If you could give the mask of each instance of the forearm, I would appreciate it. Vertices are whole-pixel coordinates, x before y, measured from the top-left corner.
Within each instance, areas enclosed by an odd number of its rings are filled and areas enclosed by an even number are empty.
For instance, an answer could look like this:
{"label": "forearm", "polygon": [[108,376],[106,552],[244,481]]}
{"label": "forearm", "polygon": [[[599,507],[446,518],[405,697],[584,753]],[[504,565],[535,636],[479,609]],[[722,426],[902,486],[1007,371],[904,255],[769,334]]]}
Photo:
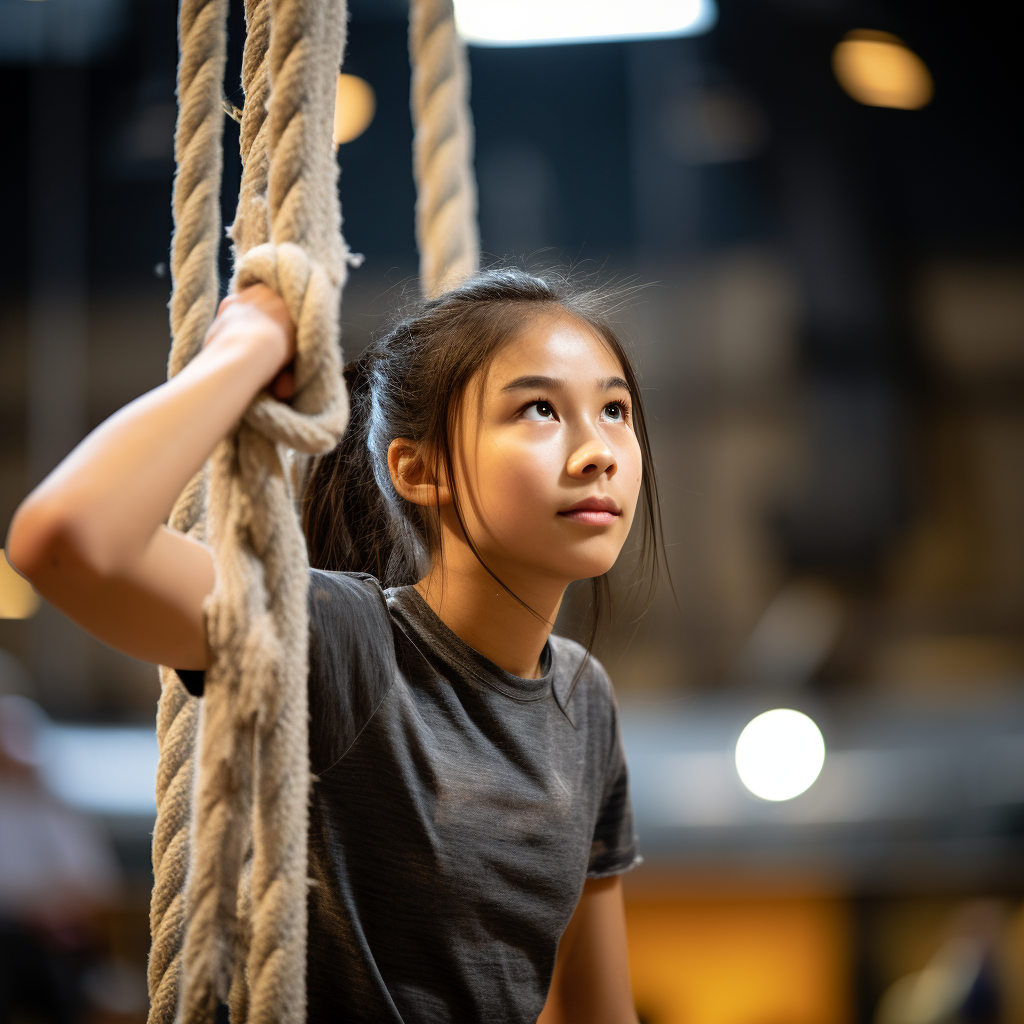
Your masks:
{"label": "forearm", "polygon": [[179,494],[217,444],[239,420],[257,393],[266,385],[282,400],[295,393],[291,373],[284,369],[294,355],[294,331],[283,300],[264,285],[256,285],[224,300],[208,333],[204,349],[175,378],[127,406],[88,436],[18,508],[7,538],[7,556],[47,600],[106,643],[137,658],[184,668],[204,668],[208,659],[203,605],[215,582],[213,558],[208,548],[162,526]]}
{"label": "forearm", "polygon": [[627,964],[626,926],[620,877],[588,880],[576,910],[560,942],[547,1004],[538,1020],[538,1024],[637,1024]]}
{"label": "forearm", "polygon": [[226,333],[205,349],[177,377],[127,406],[90,434],[24,502],[12,522],[8,545],[12,561],[45,590],[48,564],[55,548],[65,547],[101,575],[123,572],[142,558],[181,490],[279,367],[280,355],[273,347],[240,331]]}

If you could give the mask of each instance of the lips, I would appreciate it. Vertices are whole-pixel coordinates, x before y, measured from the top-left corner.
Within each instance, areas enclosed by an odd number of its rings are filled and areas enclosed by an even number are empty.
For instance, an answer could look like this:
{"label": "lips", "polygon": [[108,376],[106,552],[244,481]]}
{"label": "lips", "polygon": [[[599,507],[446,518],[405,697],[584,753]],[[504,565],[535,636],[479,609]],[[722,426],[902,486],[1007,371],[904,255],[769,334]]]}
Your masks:
{"label": "lips", "polygon": [[621,511],[613,499],[606,496],[595,496],[576,503],[568,509],[560,511],[557,515],[576,522],[592,525],[606,525],[612,523],[621,515]]}

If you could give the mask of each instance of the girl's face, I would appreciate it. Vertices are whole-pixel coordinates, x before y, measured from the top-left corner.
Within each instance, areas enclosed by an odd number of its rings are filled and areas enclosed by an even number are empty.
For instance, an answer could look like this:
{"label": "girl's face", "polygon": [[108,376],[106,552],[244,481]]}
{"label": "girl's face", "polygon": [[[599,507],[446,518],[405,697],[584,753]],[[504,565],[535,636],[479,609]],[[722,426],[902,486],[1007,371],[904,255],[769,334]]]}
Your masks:
{"label": "girl's face", "polygon": [[503,347],[467,390],[455,450],[460,503],[465,524],[485,563],[503,580],[538,574],[562,586],[574,580],[596,576],[610,570],[627,538],[643,480],[641,450],[633,427],[632,400],[619,360],[601,339],[567,314],[537,317],[517,339]]}

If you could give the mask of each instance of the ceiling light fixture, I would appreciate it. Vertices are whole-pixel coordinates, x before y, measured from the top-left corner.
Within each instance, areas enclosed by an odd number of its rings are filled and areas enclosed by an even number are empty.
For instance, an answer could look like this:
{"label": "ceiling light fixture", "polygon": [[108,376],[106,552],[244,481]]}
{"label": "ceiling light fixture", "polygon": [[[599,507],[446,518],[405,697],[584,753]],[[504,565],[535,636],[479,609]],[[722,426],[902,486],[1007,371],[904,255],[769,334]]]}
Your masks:
{"label": "ceiling light fixture", "polygon": [[360,136],[369,126],[375,114],[376,102],[374,90],[367,81],[355,75],[339,73],[337,77],[333,138],[335,146],[349,142]]}
{"label": "ceiling light fixture", "polygon": [[715,0],[546,0],[455,0],[455,16],[459,33],[471,44],[487,46],[529,46],[585,42],[631,40],[699,35],[710,30],[718,20]]}
{"label": "ceiling light fixture", "polygon": [[861,29],[848,33],[833,51],[832,62],[836,79],[847,94],[859,103],[871,106],[910,110],[920,109],[931,101],[934,90],[932,77],[924,62],[897,37],[885,32]]}

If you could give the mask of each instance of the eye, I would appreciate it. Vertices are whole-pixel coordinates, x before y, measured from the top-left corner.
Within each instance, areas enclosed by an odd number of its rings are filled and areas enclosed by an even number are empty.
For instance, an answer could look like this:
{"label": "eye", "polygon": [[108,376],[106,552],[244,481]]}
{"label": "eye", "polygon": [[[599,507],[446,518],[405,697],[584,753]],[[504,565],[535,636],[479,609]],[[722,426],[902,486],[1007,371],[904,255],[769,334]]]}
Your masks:
{"label": "eye", "polygon": [[553,422],[558,420],[553,407],[549,402],[543,400],[537,400],[525,407],[522,413],[522,417],[527,420],[538,422]]}
{"label": "eye", "polygon": [[627,418],[627,411],[624,403],[617,400],[606,404],[602,411],[602,418],[611,422],[624,422]]}

